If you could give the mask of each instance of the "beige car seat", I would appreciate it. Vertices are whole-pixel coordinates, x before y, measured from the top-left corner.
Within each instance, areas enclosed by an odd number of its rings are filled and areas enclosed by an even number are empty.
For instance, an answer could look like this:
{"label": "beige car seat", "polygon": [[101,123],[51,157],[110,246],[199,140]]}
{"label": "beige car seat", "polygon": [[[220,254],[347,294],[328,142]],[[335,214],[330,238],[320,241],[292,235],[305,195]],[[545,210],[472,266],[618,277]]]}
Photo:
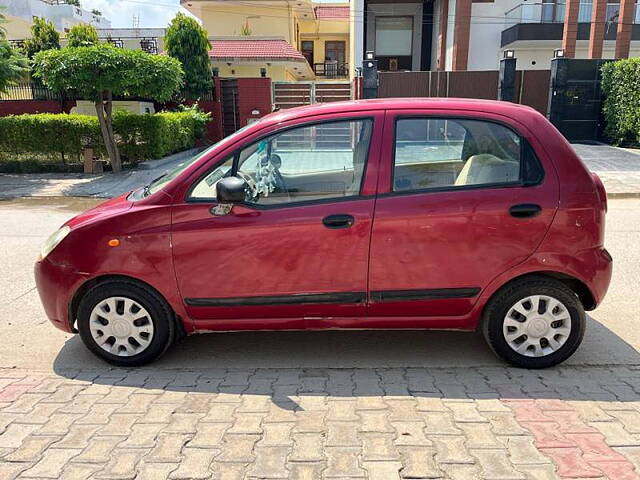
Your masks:
{"label": "beige car seat", "polygon": [[455,181],[455,185],[493,184],[498,183],[512,182],[518,180],[519,176],[519,161],[504,160],[490,154],[480,154],[471,156],[466,162]]}

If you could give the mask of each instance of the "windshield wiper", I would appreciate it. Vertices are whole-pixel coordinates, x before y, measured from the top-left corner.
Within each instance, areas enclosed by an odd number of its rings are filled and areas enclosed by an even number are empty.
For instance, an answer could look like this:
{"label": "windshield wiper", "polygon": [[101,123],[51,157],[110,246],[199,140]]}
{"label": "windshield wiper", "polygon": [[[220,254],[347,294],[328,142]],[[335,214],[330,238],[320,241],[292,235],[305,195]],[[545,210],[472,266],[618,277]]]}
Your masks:
{"label": "windshield wiper", "polygon": [[163,178],[167,175],[167,171],[159,176],[153,179],[149,184],[144,186],[143,189],[143,196],[147,196],[151,194],[150,190],[152,185]]}

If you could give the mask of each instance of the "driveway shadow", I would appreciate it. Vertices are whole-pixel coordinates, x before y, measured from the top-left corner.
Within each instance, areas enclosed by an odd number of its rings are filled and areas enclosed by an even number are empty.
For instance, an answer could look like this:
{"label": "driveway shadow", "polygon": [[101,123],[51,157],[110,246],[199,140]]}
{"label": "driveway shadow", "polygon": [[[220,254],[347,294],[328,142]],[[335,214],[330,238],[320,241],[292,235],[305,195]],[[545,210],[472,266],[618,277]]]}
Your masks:
{"label": "driveway shadow", "polygon": [[616,334],[590,317],[585,341],[575,355],[561,366],[544,370],[528,370],[509,367],[492,354],[479,333],[444,331],[352,331],[219,333],[188,337],[176,345],[160,360],[150,365],[135,369],[115,368],[96,358],[86,350],[78,336],[68,339],[53,363],[55,372],[70,379],[79,378],[99,384],[136,387],[167,391],[267,395],[275,405],[292,410],[303,409],[305,396],[329,395],[343,397],[379,396],[383,395],[444,398],[545,398],[569,400],[640,400],[630,386],[624,387],[626,377],[640,379],[640,371],[627,369],[624,365],[640,365],[640,353]]}

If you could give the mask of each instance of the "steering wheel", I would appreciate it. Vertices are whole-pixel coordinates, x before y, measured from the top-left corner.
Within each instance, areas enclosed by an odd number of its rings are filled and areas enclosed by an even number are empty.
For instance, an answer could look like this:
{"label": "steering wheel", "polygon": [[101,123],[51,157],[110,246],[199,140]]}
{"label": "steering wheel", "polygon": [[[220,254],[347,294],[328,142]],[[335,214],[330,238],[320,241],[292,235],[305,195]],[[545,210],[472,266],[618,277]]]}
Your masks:
{"label": "steering wheel", "polygon": [[249,175],[239,170],[237,172],[237,176],[246,182],[247,186],[247,199],[253,201],[257,200],[258,194],[256,181]]}

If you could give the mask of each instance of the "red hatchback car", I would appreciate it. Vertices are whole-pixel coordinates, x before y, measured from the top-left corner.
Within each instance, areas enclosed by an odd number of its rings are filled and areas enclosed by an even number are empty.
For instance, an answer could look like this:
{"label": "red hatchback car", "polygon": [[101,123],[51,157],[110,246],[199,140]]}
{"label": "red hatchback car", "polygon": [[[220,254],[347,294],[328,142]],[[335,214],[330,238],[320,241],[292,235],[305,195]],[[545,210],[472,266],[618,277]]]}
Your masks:
{"label": "red hatchback car", "polygon": [[79,332],[89,350],[116,365],[139,365],[159,357],[180,336],[199,332],[269,329],[482,329],[491,348],[510,364],[530,368],[548,367],[566,359],[579,347],[585,331],[585,312],[601,303],[610,282],[613,261],[603,245],[606,192],[600,180],[588,171],[566,140],[542,115],[529,108],[505,102],[450,99],[388,99],[324,104],[273,113],[239,131],[145,187],[109,201],[70,220],[46,242],[35,268],[37,286],[47,314],[55,326],[67,332]]}

